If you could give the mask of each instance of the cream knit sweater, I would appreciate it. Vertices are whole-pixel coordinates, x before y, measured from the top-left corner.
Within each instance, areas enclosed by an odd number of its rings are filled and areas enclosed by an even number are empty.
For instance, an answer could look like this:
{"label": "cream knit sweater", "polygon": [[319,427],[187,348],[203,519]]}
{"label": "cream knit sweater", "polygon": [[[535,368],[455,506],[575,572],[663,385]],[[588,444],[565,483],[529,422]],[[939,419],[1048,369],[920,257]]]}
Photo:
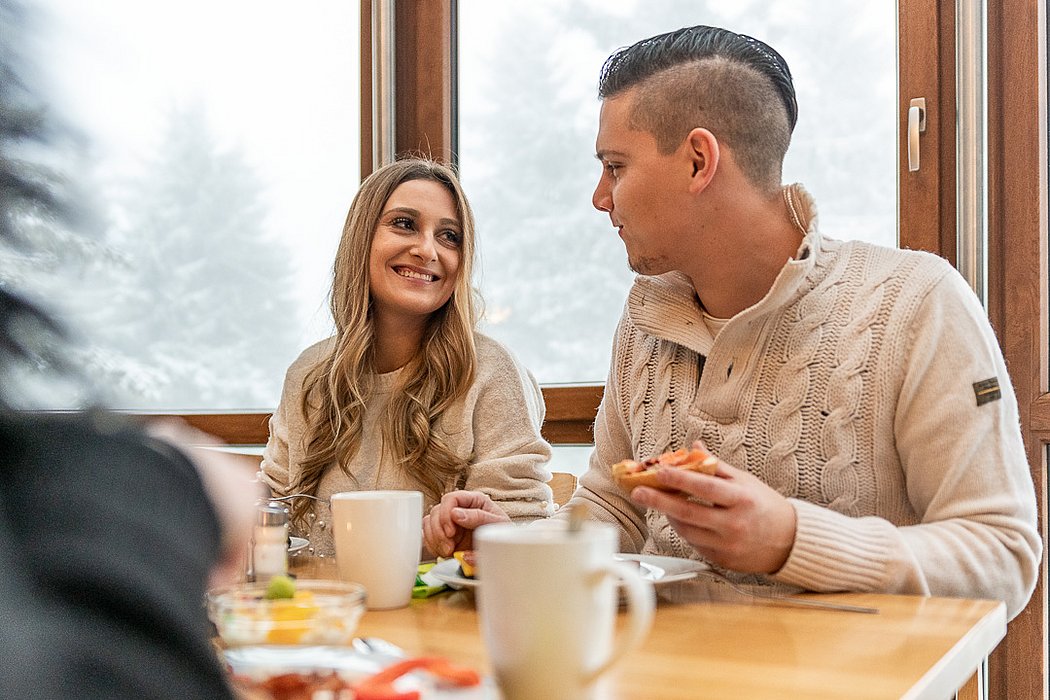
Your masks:
{"label": "cream knit sweater", "polygon": [[[810,227],[795,259],[787,263],[763,300],[732,318],[712,339],[690,283],[678,273],[636,278],[617,331],[609,379],[595,426],[596,446],[576,497],[591,502],[598,517],[621,526],[623,550],[700,558],[658,512],[638,510],[611,481],[610,465],[624,458],[643,458],[702,439],[721,460],[752,473],[789,498],[797,513],[796,540],[787,562],[771,579],[815,591],[869,591],[1004,599],[1012,618],[1026,603],[1035,585],[1042,546],[1036,525],[1036,502],[1020,432],[1016,401],[997,341],[976,298],[952,267],[936,255],[823,238],[816,229],[814,203],[799,185],[792,186]],[[983,380],[997,380],[1002,397],[979,405],[977,394]]]}
{"label": "cream knit sweater", "polygon": [[[529,520],[549,516],[553,511],[552,493],[546,482],[552,478],[547,468],[552,449],[539,433],[545,412],[542,395],[534,378],[502,344],[477,332],[475,336],[478,358],[476,378],[465,399],[442,416],[438,426],[448,446],[462,456],[474,453],[474,459],[455,487],[480,491],[491,497],[513,520]],[[287,371],[281,401],[270,422],[270,434],[261,466],[266,481],[275,495],[287,495],[296,484],[304,456],[305,420],[301,410],[302,384],[307,371],[332,348],[331,338],[307,348]],[[367,489],[418,489],[412,477],[396,466],[382,448],[378,419],[397,385],[399,370],[380,375],[365,418],[362,445],[345,471],[332,465],[323,476],[316,495],[327,500],[335,492]],[[327,555],[335,553],[327,504],[315,506],[310,531],[302,532],[316,552]],[[423,508],[428,509],[434,502],[426,498]]]}

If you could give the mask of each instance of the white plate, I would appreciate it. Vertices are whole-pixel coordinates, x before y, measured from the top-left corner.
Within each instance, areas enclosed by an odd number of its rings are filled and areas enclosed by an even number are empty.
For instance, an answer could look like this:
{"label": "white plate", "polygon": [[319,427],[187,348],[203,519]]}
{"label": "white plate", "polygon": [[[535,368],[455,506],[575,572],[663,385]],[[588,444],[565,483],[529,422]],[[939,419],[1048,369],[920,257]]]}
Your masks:
{"label": "white plate", "polygon": [[476,579],[468,578],[461,575],[459,562],[455,559],[448,559],[439,562],[428,572],[433,578],[457,588],[465,587],[470,588],[476,587],[480,582]]}
{"label": "white plate", "polygon": [[[698,572],[709,568],[700,561],[671,557],[630,554],[615,554],[616,560],[638,562],[642,577],[657,585],[690,579],[696,576]],[[476,588],[481,580],[468,578],[461,575],[458,560],[449,559],[438,563],[428,572],[437,579],[454,587]]]}
{"label": "white plate", "polygon": [[290,543],[288,547],[288,554],[294,554],[308,547],[310,543],[307,539],[299,537],[291,536],[290,539]]}
{"label": "white plate", "polygon": [[379,658],[361,654],[351,647],[322,646],[258,645],[228,648],[223,652],[225,659],[235,674],[261,680],[273,675],[289,672],[306,673],[316,670],[334,670],[341,676],[351,681],[368,676],[382,669],[386,657]]}
{"label": "white plate", "polygon": [[651,555],[628,554],[622,553],[615,556],[617,560],[638,562],[642,576],[657,585],[690,579],[696,577],[699,572],[710,568],[704,563],[699,561],[681,558]]}
{"label": "white plate", "polygon": [[[301,646],[259,645],[226,649],[223,653],[226,661],[234,674],[260,682],[272,676],[290,672],[302,673],[334,671],[344,680],[353,683],[377,672],[392,662],[392,657],[380,654],[363,654],[352,647],[328,646]],[[406,674],[394,682],[395,689],[402,692],[418,690],[424,700],[495,700],[498,696],[491,678],[484,678],[481,685],[473,688],[459,689],[439,687],[428,675],[422,672]]]}

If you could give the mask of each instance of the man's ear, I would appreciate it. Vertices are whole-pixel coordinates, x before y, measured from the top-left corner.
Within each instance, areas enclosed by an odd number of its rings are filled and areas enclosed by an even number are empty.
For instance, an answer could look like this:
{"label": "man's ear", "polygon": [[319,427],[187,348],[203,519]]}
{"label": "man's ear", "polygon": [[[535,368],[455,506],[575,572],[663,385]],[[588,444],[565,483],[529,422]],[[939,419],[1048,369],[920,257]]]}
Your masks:
{"label": "man's ear", "polygon": [[708,129],[698,127],[691,130],[685,141],[686,152],[692,166],[692,181],[689,188],[690,193],[698,193],[706,189],[716,173],[720,159],[720,148],[717,139]]}

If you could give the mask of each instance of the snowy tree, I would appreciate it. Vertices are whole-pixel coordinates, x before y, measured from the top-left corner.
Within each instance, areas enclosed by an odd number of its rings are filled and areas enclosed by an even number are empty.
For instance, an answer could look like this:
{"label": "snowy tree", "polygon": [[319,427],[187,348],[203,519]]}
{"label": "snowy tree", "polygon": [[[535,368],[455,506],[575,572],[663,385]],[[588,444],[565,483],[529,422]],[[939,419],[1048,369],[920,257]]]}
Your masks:
{"label": "snowy tree", "polygon": [[131,183],[120,202],[113,239],[131,262],[125,283],[111,290],[119,318],[106,326],[107,343],[131,360],[124,366],[139,373],[151,390],[130,400],[135,408],[257,408],[272,405],[285,369],[277,358],[290,355],[299,339],[293,329],[296,313],[290,291],[292,270],[284,246],[267,229],[264,189],[245,157],[236,149],[220,149],[211,135],[201,108],[174,110],[161,145],[137,182]]}

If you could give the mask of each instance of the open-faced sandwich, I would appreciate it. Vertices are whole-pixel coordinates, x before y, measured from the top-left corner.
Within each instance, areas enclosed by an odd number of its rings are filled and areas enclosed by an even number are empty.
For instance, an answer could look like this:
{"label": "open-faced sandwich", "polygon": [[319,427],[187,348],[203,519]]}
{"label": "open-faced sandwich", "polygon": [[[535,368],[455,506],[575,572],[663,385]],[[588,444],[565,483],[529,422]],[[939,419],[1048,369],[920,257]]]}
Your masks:
{"label": "open-faced sandwich", "polygon": [[457,551],[453,553],[454,558],[460,563],[459,571],[464,578],[474,578],[476,573],[475,562],[475,555],[473,550]]}
{"label": "open-faced sandwich", "polygon": [[695,441],[690,449],[680,449],[666,452],[658,456],[639,461],[628,459],[612,465],[612,475],[620,487],[629,492],[638,486],[647,486],[666,491],[673,490],[658,481],[656,474],[659,469],[665,467],[690,470],[713,475],[717,470],[718,460],[704,449],[699,441]]}

